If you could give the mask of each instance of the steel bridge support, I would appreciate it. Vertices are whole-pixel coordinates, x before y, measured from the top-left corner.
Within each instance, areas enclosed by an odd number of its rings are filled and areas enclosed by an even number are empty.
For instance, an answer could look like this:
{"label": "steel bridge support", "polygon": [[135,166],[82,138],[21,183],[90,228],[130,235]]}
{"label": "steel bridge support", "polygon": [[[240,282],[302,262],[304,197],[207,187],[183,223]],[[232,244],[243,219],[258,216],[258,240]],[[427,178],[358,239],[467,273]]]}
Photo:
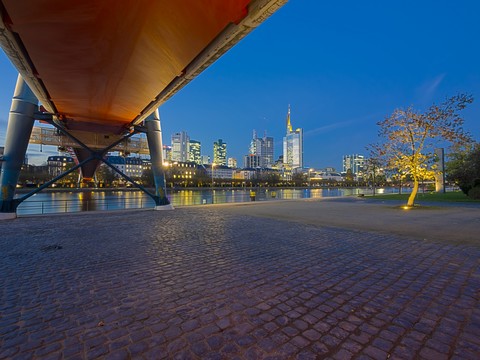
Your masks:
{"label": "steel bridge support", "polygon": [[162,150],[163,152],[162,135],[159,113],[158,109],[145,120],[145,123],[147,138],[150,154],[155,186],[155,197],[154,199],[156,204],[155,209],[158,210],[166,210],[173,209],[166,196],[166,190],[165,175],[163,167],[163,157]]}
{"label": "steel bridge support", "polygon": [[10,111],[7,128],[4,153],[0,176],[0,219],[11,219],[16,217],[16,209],[21,201],[14,199],[16,186],[18,181],[22,165],[23,165],[30,137],[35,120],[34,115],[38,107],[38,100],[31,90],[20,75],[18,76]]}
{"label": "steel bridge support", "polygon": [[[16,211],[19,204],[28,198],[46,188],[70,173],[80,168],[87,171],[88,175],[93,175],[99,163],[103,162],[113,170],[151,197],[155,201],[155,210],[166,210],[173,209],[167,197],[162,155],[162,136],[158,109],[145,120],[145,127],[137,126],[130,132],[103,149],[96,150],[89,147],[54,121],[52,115],[38,112],[38,100],[21,76],[19,75],[17,81],[10,112],[7,129],[4,152],[0,176],[0,220],[16,218]],[[55,127],[62,133],[72,139],[79,147],[74,150],[80,158],[77,165],[20,198],[15,198],[15,192],[19,177],[26,153],[36,116],[48,122]],[[108,162],[104,157],[110,150],[133,135],[139,132],[146,132],[150,152],[155,185],[155,193],[153,194]]]}
{"label": "steel bridge support", "polygon": [[[23,201],[34,194],[44,189],[65,176],[69,173],[78,168],[85,169],[93,176],[99,163],[103,162],[115,172],[128,181],[133,185],[148,195],[155,201],[155,210],[166,210],[173,209],[169,202],[168,198],[166,197],[165,184],[162,167],[152,166],[157,175],[154,182],[159,185],[163,184],[163,188],[159,189],[159,186],[156,186],[156,192],[153,194],[133,179],[119,170],[105,159],[105,155],[113,148],[123,141],[125,141],[136,133],[141,132],[147,132],[147,140],[149,131],[144,128],[140,126],[135,127],[132,131],[125,135],[120,139],[115,141],[105,148],[98,150],[92,149],[61,126],[50,119],[44,119],[59,130],[58,131],[67,136],[80,146],[74,150],[76,154],[81,154],[81,158],[79,164],[62,174],[19,199],[19,202]],[[151,155],[153,164],[153,157],[162,165],[162,148],[160,124],[157,110],[157,123],[158,128],[154,126],[157,131],[150,132],[155,135],[150,150],[156,155]],[[159,136],[159,140],[156,138]]]}

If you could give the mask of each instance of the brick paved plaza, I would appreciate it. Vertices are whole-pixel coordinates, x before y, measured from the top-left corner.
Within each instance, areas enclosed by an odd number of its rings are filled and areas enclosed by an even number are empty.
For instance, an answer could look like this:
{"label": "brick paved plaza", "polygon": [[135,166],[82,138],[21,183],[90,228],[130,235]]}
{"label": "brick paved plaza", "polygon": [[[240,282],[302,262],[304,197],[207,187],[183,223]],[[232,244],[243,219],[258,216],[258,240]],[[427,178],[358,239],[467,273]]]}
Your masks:
{"label": "brick paved plaza", "polygon": [[247,207],[237,211],[232,207],[206,206],[163,211],[139,211],[22,218],[0,223],[0,359],[162,359],[388,359],[478,359],[480,355],[480,247],[474,244],[456,244],[381,232],[314,225],[249,215]]}

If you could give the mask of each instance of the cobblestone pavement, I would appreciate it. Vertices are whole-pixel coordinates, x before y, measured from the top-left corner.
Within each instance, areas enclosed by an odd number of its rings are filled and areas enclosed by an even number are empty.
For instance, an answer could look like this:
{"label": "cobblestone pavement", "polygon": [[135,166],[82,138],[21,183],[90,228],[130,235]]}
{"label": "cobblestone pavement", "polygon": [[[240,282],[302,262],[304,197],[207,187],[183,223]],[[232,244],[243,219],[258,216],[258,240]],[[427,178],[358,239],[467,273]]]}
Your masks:
{"label": "cobblestone pavement", "polygon": [[214,206],[201,208],[184,208],[169,212],[142,211],[22,218],[0,223],[0,359],[131,359],[323,359],[478,359],[480,355],[480,247],[449,244],[381,233],[333,228],[227,213]]}

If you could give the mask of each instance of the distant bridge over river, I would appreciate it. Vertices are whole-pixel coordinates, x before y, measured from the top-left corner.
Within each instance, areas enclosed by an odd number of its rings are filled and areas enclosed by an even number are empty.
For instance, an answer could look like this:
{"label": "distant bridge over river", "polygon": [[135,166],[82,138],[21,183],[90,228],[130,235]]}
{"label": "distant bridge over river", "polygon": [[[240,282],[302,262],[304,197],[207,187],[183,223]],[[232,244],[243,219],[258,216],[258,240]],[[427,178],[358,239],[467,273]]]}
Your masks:
{"label": "distant bridge over river", "polygon": [[[72,139],[56,129],[57,128],[48,127],[34,126],[31,134],[29,143],[32,144],[51,145],[63,148],[72,148],[78,146],[76,142]],[[150,154],[146,137],[138,136],[133,136],[111,148],[110,151],[117,151],[127,153]],[[96,132],[86,132],[82,135],[83,143],[91,148],[106,148],[110,143],[110,139],[109,135],[94,133]]]}

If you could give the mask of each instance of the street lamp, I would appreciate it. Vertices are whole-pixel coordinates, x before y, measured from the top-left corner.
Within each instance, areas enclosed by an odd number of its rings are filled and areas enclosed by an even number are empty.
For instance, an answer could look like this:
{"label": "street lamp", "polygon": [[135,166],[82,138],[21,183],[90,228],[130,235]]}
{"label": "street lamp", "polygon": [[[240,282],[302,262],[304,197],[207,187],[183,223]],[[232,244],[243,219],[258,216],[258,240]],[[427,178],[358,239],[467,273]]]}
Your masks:
{"label": "street lamp", "polygon": [[211,169],[212,173],[212,205],[214,202],[214,171],[215,163],[212,163]]}
{"label": "street lamp", "polygon": [[163,165],[165,169],[165,180],[167,188],[168,186],[168,180],[170,180],[170,185],[172,189],[174,187],[173,180],[173,176],[172,171],[173,163],[169,162],[170,161],[165,161],[163,164]]}
{"label": "street lamp", "polygon": [[309,175],[309,187],[311,187],[311,173],[313,170],[311,167],[308,171]]}
{"label": "street lamp", "polygon": [[212,190],[214,186],[214,171],[215,163],[212,163],[212,170],[211,168],[212,172]]}

